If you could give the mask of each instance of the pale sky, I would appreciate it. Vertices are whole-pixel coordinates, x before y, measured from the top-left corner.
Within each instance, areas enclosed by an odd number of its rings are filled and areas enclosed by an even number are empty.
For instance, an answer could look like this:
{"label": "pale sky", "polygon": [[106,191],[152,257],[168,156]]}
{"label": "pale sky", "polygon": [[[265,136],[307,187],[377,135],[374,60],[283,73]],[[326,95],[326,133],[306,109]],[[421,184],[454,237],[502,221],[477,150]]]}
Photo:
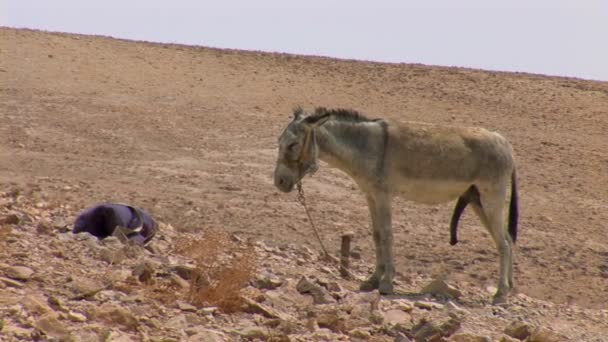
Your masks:
{"label": "pale sky", "polygon": [[0,26],[40,29],[54,31],[104,35],[121,38],[226,48],[280,52],[388,62],[419,63],[430,65],[456,66],[505,71],[516,71],[608,81],[608,0],[367,0],[313,0],[301,1],[279,0],[175,0],[171,1],[147,0],[0,0]]}

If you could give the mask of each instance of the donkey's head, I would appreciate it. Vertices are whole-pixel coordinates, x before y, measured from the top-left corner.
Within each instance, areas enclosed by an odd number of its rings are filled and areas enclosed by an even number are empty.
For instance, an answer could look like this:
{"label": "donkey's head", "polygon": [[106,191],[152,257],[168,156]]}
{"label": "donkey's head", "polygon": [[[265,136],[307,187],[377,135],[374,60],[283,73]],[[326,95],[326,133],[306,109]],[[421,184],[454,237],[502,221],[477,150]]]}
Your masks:
{"label": "donkey's head", "polygon": [[294,109],[293,119],[280,136],[278,141],[279,145],[278,156],[274,173],[274,182],[276,187],[283,192],[289,192],[293,190],[294,185],[300,181],[304,175],[315,172],[317,168],[318,147],[316,141],[315,129],[327,121],[330,117],[330,113],[316,113],[312,115],[308,115],[300,108]]}

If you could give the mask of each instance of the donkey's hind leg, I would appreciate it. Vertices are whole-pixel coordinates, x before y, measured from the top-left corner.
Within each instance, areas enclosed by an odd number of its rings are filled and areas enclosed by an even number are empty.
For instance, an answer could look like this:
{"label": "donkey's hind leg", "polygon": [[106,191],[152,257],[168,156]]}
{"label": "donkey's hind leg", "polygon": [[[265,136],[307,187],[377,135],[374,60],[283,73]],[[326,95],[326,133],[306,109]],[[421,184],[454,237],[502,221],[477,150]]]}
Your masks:
{"label": "donkey's hind leg", "polygon": [[482,205],[481,210],[483,214],[482,221],[491,235],[496,245],[499,255],[499,277],[496,294],[494,295],[493,304],[498,304],[506,302],[508,292],[512,285],[512,255],[511,244],[507,232],[504,227],[504,220],[503,216],[506,193],[504,189],[499,189],[493,192],[482,193],[480,197]]}

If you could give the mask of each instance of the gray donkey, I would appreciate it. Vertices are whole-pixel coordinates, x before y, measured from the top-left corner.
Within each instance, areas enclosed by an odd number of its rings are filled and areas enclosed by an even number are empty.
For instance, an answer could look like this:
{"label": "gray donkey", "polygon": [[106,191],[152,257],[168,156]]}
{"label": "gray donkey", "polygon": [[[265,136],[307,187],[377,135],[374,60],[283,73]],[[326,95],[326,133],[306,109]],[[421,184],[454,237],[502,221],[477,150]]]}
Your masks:
{"label": "gray donkey", "polygon": [[[379,119],[371,120],[353,110],[316,108],[313,113],[306,113],[299,107],[294,112],[294,117],[279,138],[279,150],[274,176],[275,187],[284,192],[290,192],[303,176],[318,170],[317,160],[320,159],[350,175],[365,195],[371,215],[376,257],[375,272],[359,287],[364,291],[378,289],[381,294],[393,294],[394,261],[391,219],[391,199],[396,195],[414,201],[429,204],[436,204],[458,199],[451,222],[451,243],[456,244],[456,227],[462,211],[469,203],[492,237],[498,250],[500,268],[497,291],[493,299],[494,304],[506,302],[508,293],[513,286],[512,246],[516,240],[518,211],[515,168],[512,148],[505,138],[497,133],[480,128],[463,128],[411,122],[402,123],[390,122]],[[505,207],[509,183],[511,187],[508,234],[503,224]]]}

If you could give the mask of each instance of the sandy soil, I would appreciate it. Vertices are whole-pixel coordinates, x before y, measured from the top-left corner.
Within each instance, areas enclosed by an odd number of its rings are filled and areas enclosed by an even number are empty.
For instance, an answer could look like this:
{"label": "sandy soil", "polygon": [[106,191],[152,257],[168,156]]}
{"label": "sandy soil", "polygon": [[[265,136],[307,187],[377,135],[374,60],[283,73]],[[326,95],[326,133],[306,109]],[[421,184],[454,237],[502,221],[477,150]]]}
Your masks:
{"label": "sandy soil", "polygon": [[[294,194],[285,195],[274,189],[271,176],[276,155],[276,140],[297,105],[355,108],[370,117],[481,126],[498,131],[511,141],[517,154],[521,215],[515,274],[517,291],[533,298],[597,309],[608,307],[608,83],[553,77],[404,64],[387,64],[135,42],[96,37],[0,28],[0,188],[8,188],[10,183],[39,185],[51,197],[80,209],[101,201],[118,201],[138,204],[176,227],[193,231],[202,228],[226,230],[272,243],[293,242],[318,247]],[[411,273],[429,277],[445,272],[461,288],[482,290],[495,284],[497,276],[497,255],[491,239],[471,212],[466,210],[458,245],[450,247],[448,225],[454,203],[430,207],[398,200],[394,202],[394,224],[398,278],[407,286]],[[374,263],[366,203],[352,181],[343,173],[323,165],[315,176],[304,181],[310,205],[327,245],[337,251],[341,230],[353,230],[364,260]]]}

